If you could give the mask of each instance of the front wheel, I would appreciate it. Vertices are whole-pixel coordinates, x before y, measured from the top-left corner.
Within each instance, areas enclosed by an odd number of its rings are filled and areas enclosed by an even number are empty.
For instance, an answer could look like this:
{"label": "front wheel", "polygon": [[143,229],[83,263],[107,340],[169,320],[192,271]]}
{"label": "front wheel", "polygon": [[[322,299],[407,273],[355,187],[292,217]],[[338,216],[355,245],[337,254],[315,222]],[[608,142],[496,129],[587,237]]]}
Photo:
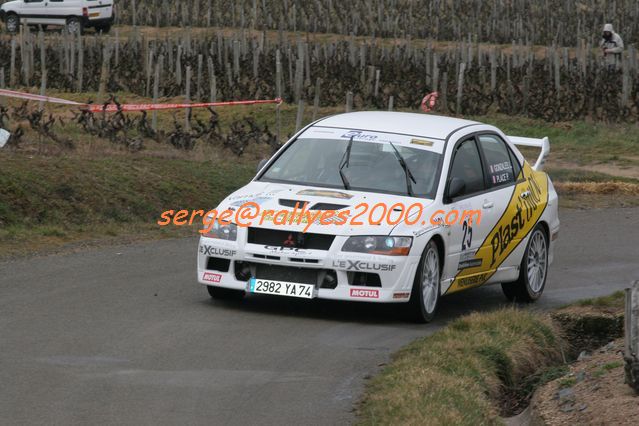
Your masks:
{"label": "front wheel", "polygon": [[233,300],[238,300],[242,299],[245,295],[245,291],[241,290],[237,290],[218,287],[211,286],[207,286],[208,292],[212,299]]}
{"label": "front wheel", "polygon": [[20,23],[20,19],[18,15],[12,13],[12,14],[8,15],[5,23],[7,32],[11,34],[14,34],[18,32]]}
{"label": "front wheel", "polygon": [[547,276],[548,262],[548,238],[542,225],[538,224],[534,229],[528,242],[520,267],[520,274],[516,282],[508,283],[502,283],[502,289],[508,300],[528,303],[536,301],[540,297],[544,290]]}
{"label": "front wheel", "polygon": [[436,244],[432,239],[427,245],[424,251],[416,272],[410,299],[409,301],[410,309],[410,315],[412,320],[419,323],[427,323],[432,321],[436,312],[440,297],[440,279],[441,277],[439,252]]}
{"label": "front wheel", "polygon": [[66,26],[66,31],[70,34],[79,34],[79,35],[83,34],[84,29],[83,27],[83,23],[81,19],[77,17],[72,17],[67,19]]}

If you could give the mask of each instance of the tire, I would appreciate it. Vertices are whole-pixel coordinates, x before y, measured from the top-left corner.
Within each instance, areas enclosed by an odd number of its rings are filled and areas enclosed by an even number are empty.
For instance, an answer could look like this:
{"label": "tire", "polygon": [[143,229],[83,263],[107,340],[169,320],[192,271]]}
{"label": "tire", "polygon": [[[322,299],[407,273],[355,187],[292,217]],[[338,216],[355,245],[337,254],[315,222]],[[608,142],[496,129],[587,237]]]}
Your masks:
{"label": "tire", "polygon": [[410,299],[408,303],[410,307],[409,314],[411,320],[418,323],[426,323],[430,322],[434,319],[439,302],[440,296],[441,262],[438,247],[432,239],[426,246],[423,253],[415,275],[413,286]]}
{"label": "tire", "polygon": [[14,13],[10,13],[12,14],[7,15],[5,22],[6,29],[8,33],[13,34],[17,33],[19,30],[20,24],[20,20],[19,16]]}
{"label": "tire", "polygon": [[245,295],[245,291],[241,290],[237,290],[218,287],[210,286],[206,286],[209,294],[211,298],[215,299],[224,300],[241,300]]}
{"label": "tire", "polygon": [[71,17],[67,19],[65,29],[69,34],[78,34],[82,35],[84,32],[84,26],[83,22],[80,18],[76,17]]}
{"label": "tire", "polygon": [[548,266],[548,237],[545,230],[541,224],[537,224],[530,236],[520,267],[520,274],[517,281],[509,283],[502,283],[502,289],[508,300],[517,302],[530,303],[536,301],[542,295],[546,282]]}

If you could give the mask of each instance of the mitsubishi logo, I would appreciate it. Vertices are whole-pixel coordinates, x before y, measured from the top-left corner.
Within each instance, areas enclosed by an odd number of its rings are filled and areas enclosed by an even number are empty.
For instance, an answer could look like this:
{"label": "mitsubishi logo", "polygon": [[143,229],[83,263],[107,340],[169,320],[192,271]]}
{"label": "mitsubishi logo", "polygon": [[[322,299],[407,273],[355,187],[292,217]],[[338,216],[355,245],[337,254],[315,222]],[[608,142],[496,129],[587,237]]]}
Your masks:
{"label": "mitsubishi logo", "polygon": [[293,239],[293,234],[289,234],[288,238],[283,242],[283,246],[286,247],[294,247],[296,244],[294,240]]}

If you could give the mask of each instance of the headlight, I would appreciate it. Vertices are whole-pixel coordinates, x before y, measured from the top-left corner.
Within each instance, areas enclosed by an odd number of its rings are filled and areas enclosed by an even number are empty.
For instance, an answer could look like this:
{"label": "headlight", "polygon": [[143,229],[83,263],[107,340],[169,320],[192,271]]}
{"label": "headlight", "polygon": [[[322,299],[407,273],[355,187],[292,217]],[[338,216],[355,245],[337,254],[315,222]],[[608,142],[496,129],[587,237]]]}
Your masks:
{"label": "headlight", "polygon": [[397,256],[408,256],[412,243],[412,237],[369,236],[355,236],[348,239],[341,250],[344,252],[353,252]]}
{"label": "headlight", "polygon": [[210,238],[215,238],[232,241],[236,241],[237,237],[237,225],[233,223],[227,224],[221,224],[216,219],[213,226],[209,232],[204,233],[204,236]]}

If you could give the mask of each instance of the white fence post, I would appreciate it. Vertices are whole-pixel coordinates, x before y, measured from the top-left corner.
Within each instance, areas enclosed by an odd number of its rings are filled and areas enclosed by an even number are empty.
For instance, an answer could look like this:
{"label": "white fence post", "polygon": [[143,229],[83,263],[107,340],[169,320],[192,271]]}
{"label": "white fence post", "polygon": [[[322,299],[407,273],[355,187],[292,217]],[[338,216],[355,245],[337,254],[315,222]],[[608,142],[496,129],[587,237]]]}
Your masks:
{"label": "white fence post", "polygon": [[632,288],[625,289],[625,349],[624,353],[626,378],[626,382],[639,394],[639,281],[634,281]]}

